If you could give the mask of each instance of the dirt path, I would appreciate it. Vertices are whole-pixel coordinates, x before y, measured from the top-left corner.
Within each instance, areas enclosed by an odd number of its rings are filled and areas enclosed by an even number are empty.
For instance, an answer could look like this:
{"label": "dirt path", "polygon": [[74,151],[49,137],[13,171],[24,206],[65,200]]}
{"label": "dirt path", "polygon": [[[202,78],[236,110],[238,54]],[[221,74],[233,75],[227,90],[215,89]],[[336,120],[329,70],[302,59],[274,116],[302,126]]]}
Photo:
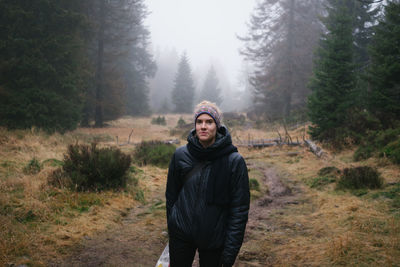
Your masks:
{"label": "dirt path", "polygon": [[237,267],[248,266],[273,266],[275,261],[274,256],[270,254],[268,246],[264,246],[264,243],[270,243],[268,239],[270,233],[277,233],[282,235],[282,240],[276,239],[272,242],[277,243],[282,242],[286,235],[281,231],[283,227],[279,221],[279,216],[285,212],[285,208],[289,205],[297,205],[303,201],[300,188],[292,182],[289,178],[284,181],[273,166],[266,166],[261,162],[248,162],[249,169],[255,169],[259,171],[263,174],[263,182],[268,188],[269,193],[251,203],[251,204],[244,242],[235,266]]}
{"label": "dirt path", "polygon": [[[83,240],[81,245],[73,251],[72,255],[62,262],[50,264],[52,266],[133,266],[137,267],[146,266],[154,266],[167,241],[167,235],[165,227],[165,206],[161,192],[153,192],[152,200],[147,204],[134,209],[123,219],[120,227],[113,229],[94,237]],[[268,194],[252,202],[249,217],[244,243],[235,266],[264,266],[273,264],[273,257],[267,253],[254,251],[252,245],[260,243],[267,232],[278,231],[280,227],[273,215],[281,213],[284,206],[298,204],[299,189],[295,187],[290,187],[283,182],[274,168],[266,166],[261,163],[249,162],[249,169],[256,169],[263,174],[263,182],[270,189]]]}
{"label": "dirt path", "polygon": [[49,264],[51,266],[94,266],[125,266],[146,267],[155,265],[167,241],[167,235],[165,221],[165,205],[163,199],[164,189],[160,189],[152,192],[147,203],[134,208],[123,218],[119,227],[110,230],[93,237],[84,239],[79,246],[72,251],[71,255],[62,261]]}

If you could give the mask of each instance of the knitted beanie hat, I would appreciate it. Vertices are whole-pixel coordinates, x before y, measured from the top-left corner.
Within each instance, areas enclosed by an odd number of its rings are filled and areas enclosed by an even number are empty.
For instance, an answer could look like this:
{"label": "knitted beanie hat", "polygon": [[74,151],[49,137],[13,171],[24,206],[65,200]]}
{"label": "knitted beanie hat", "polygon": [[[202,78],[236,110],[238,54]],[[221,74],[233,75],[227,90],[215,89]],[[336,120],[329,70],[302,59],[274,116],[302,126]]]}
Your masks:
{"label": "knitted beanie hat", "polygon": [[194,121],[196,126],[196,121],[198,117],[202,114],[207,114],[211,116],[214,120],[216,124],[218,129],[221,127],[221,116],[217,107],[212,103],[207,101],[203,101],[198,105],[196,106],[194,114]]}

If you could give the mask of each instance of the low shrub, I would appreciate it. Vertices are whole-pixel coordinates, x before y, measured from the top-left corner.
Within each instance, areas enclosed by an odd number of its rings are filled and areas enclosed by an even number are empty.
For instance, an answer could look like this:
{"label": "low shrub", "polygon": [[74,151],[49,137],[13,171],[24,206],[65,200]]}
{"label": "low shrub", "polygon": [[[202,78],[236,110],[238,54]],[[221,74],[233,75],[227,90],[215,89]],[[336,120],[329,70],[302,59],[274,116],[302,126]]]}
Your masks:
{"label": "low shrub", "polygon": [[36,158],[32,158],[24,168],[23,171],[26,174],[36,174],[40,172],[42,168],[42,167],[40,163]]}
{"label": "low shrub", "polygon": [[324,187],[324,186],[335,182],[337,180],[333,177],[329,176],[318,176],[320,177],[313,178],[307,181],[307,185],[311,187],[309,188],[315,188],[319,189]]}
{"label": "low shrub", "polygon": [[396,164],[400,164],[400,128],[393,128],[395,129],[390,129],[378,131],[373,131],[369,133],[367,137],[363,140],[363,144],[356,150],[353,156],[354,160],[358,161],[369,158],[372,156],[386,157]]}
{"label": "low shrub", "polygon": [[380,154],[381,157],[385,156],[389,158],[392,162],[396,164],[400,164],[400,139],[390,143],[384,147],[383,148]]}
{"label": "low shrub", "polygon": [[181,117],[180,117],[177,123],[177,127],[182,128],[183,126],[184,128],[186,124],[187,124],[183,118]]}
{"label": "low shrub", "polygon": [[131,157],[122,153],[119,149],[113,148],[97,148],[96,143],[92,143],[91,145],[69,145],[67,152],[64,156],[64,164],[62,168],[62,173],[58,173],[58,180],[55,180],[55,183],[65,184],[65,176],[71,179],[70,186],[79,191],[99,191],[107,189],[115,189],[125,187],[128,176],[128,172],[131,162]]}
{"label": "low shrub", "polygon": [[67,174],[61,169],[63,168],[59,168],[55,170],[48,176],[47,181],[47,183],[52,186],[58,188],[72,188],[72,182],[71,178],[67,176]]}
{"label": "low shrub", "polygon": [[358,147],[356,151],[354,152],[353,159],[356,161],[364,160],[370,158],[373,154],[375,149],[370,145],[366,145]]}
{"label": "low shrub", "polygon": [[253,190],[260,191],[260,186],[258,180],[254,178],[250,178],[249,181],[249,186],[250,190]]}
{"label": "low shrub", "polygon": [[340,175],[340,171],[337,167],[333,166],[330,166],[322,168],[318,171],[318,175],[321,176],[327,176],[336,177],[339,173]]}
{"label": "low shrub", "polygon": [[232,128],[232,127],[244,125],[245,121],[246,121],[246,117],[242,114],[234,112],[226,112],[223,114],[224,120],[224,122],[227,127]]}
{"label": "low shrub", "polygon": [[367,166],[363,166],[361,167],[347,168],[343,170],[343,173],[340,178],[337,184],[337,189],[349,189],[354,190],[366,188],[372,189],[381,188],[383,184],[383,180],[377,170],[371,167]]}
{"label": "low shrub", "polygon": [[176,149],[175,145],[170,144],[166,144],[160,141],[144,141],[138,145],[135,151],[134,155],[134,159],[138,164],[147,165],[149,164],[164,168],[168,167],[170,161],[172,156]]}
{"label": "low shrub", "polygon": [[162,125],[166,125],[166,121],[164,116],[159,116],[155,118],[152,118],[152,119],[151,123],[153,124]]}

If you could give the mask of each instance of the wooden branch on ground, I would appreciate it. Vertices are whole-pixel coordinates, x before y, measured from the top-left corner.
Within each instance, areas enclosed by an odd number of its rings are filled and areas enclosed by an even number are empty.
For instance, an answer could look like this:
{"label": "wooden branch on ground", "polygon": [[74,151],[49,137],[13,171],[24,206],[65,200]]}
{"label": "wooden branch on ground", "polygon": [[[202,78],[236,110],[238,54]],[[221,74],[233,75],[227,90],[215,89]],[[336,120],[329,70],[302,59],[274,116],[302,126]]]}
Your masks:
{"label": "wooden branch on ground", "polygon": [[296,156],[300,154],[302,154],[305,152],[301,151],[291,151],[293,152],[281,153],[271,153],[266,156],[268,156],[272,157],[277,156]]}
{"label": "wooden branch on ground", "polygon": [[180,140],[178,139],[173,139],[169,140],[163,141],[163,143],[168,144],[180,144]]}
{"label": "wooden branch on ground", "polygon": [[133,129],[132,129],[130,134],[129,135],[127,144],[130,144],[130,139],[133,132]]}
{"label": "wooden branch on ground", "polygon": [[123,146],[128,145],[130,144],[130,140],[133,132],[133,129],[132,129],[129,135],[128,140],[126,143],[123,143],[119,144],[119,138],[120,137],[116,136],[116,142],[118,146]]}
{"label": "wooden branch on ground", "polygon": [[305,140],[305,143],[310,149],[317,157],[320,157],[326,154],[321,148],[316,145],[313,141],[309,140]]}
{"label": "wooden branch on ground", "polygon": [[251,141],[250,143],[241,143],[237,144],[237,146],[242,147],[248,147],[257,148],[270,147],[279,145],[298,146],[303,145],[303,143],[301,142],[281,142],[277,139],[267,139],[274,142],[262,142],[258,140]]}
{"label": "wooden branch on ground", "polygon": [[292,143],[292,139],[288,132],[285,121],[284,120],[283,125],[285,132],[285,139],[289,140],[286,142],[291,143]]}

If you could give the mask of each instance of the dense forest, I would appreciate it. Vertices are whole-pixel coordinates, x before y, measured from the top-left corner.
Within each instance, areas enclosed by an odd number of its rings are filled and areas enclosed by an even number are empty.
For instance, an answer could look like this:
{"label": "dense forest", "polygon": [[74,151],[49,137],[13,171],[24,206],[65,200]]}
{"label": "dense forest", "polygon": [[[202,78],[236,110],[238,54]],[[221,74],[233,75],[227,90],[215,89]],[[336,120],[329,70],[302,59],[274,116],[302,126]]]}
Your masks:
{"label": "dense forest", "polygon": [[[245,44],[241,52],[252,67],[250,76],[256,111],[262,118],[311,121],[310,135],[317,140],[341,146],[350,143],[363,144],[365,150],[362,157],[368,157],[376,144],[374,140],[379,136],[386,140],[379,145],[384,147],[394,140],[398,140],[400,111],[400,1],[347,0],[305,1],[283,0],[267,0],[259,2],[251,17],[248,35],[240,37]],[[384,154],[391,154],[392,148],[387,147]]]}
{"label": "dense forest", "polygon": [[[198,82],[186,52],[179,56],[175,50],[171,50],[155,59],[150,48],[150,33],[144,23],[148,13],[144,0],[96,1],[1,0],[0,5],[1,21],[0,46],[0,125],[13,129],[34,127],[63,132],[81,126],[103,126],[104,122],[126,115],[147,115],[151,113],[150,103],[156,103],[161,112],[190,112],[198,98],[212,99],[222,105],[227,95],[221,85],[218,71],[211,65],[204,79]],[[265,0],[257,2],[249,21],[247,35],[238,37],[244,42],[240,52],[247,63],[248,87],[253,96],[253,104],[247,110],[257,114],[260,120],[299,120],[311,122],[310,133],[315,140],[342,143],[346,140],[361,143],[361,137],[380,130],[397,129],[400,115],[399,17],[400,1],[358,0],[327,0],[323,1]]]}
{"label": "dense forest", "polygon": [[142,115],[149,112],[147,78],[153,76],[156,70],[156,65],[148,49],[150,32],[143,26],[147,11],[143,0],[132,0],[110,1],[103,0],[75,1],[66,0],[56,1],[39,0],[31,1],[19,1],[3,0],[0,3],[1,22],[0,61],[0,103],[0,124],[12,128],[24,128],[37,127],[52,131],[63,131],[76,128],[79,124],[88,125],[92,123],[100,128],[105,121],[125,115]]}

